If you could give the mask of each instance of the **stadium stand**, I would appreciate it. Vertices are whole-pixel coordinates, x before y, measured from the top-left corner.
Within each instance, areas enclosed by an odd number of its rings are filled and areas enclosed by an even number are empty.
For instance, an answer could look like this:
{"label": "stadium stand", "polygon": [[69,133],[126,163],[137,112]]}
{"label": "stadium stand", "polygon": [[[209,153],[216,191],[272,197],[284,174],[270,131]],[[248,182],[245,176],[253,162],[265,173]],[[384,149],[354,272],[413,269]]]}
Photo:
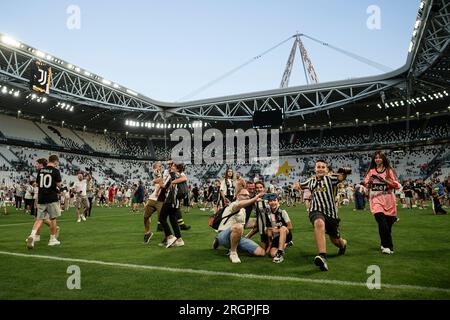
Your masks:
{"label": "stadium stand", "polygon": [[58,127],[52,125],[42,124],[36,123],[37,126],[48,136],[58,145],[68,148],[72,150],[88,150],[85,143],[74,134],[70,129]]}
{"label": "stadium stand", "polygon": [[[274,179],[279,185],[288,184],[305,179],[313,173],[315,161],[320,158],[326,159],[333,168],[348,166],[353,168],[353,174],[347,178],[352,183],[359,183],[368,167],[372,152],[380,147],[387,150],[387,154],[397,172],[399,180],[436,177],[444,178],[448,173],[450,165],[450,126],[447,121],[448,116],[415,121],[411,121],[409,134],[406,134],[405,123],[386,124],[325,130],[314,130],[303,132],[282,134],[280,144],[283,151],[290,151],[303,145],[301,151],[294,155],[282,155],[277,163],[236,163],[232,166],[235,172],[241,172],[246,179],[251,179],[257,175],[264,179]],[[135,138],[125,138],[118,136],[76,131],[70,129],[35,123],[22,119],[0,116],[4,136],[24,143],[16,146],[0,145],[0,177],[10,183],[29,178],[34,171],[33,166],[35,160],[40,157],[46,157],[53,152],[61,157],[61,171],[66,181],[73,182],[76,172],[91,172],[98,184],[133,184],[141,180],[147,183],[151,180],[149,174],[153,162],[112,158],[104,154],[119,155],[136,155],[145,157],[150,155],[149,144],[153,144],[157,159],[166,161],[175,142],[167,141],[167,149],[163,140],[150,140]],[[227,168],[226,164],[187,165],[187,172],[191,183],[202,183],[207,179],[213,179],[223,176]],[[59,149],[52,150],[45,150],[29,147],[25,142],[33,140],[43,142],[51,140],[69,152],[63,152]],[[273,178],[278,167],[286,161],[293,169],[288,178],[281,174]],[[365,145],[367,150],[351,152],[342,150],[342,146]],[[248,154],[250,148],[246,145],[236,147],[237,152]],[[314,152],[318,147],[336,148],[331,152]],[[86,155],[86,150],[102,153],[104,156]],[[397,143],[402,143],[402,148],[397,147]],[[291,144],[293,136],[297,140]],[[46,143],[47,149],[53,145]],[[203,151],[194,149],[193,153]],[[422,142],[422,146],[415,143]],[[407,146],[408,141],[413,143]],[[205,142],[204,147],[209,144]]]}
{"label": "stadium stand", "polygon": [[13,117],[2,115],[0,113],[0,130],[5,137],[8,138],[41,143],[48,143],[48,136],[41,130],[37,127],[33,121],[22,119],[17,119]]}

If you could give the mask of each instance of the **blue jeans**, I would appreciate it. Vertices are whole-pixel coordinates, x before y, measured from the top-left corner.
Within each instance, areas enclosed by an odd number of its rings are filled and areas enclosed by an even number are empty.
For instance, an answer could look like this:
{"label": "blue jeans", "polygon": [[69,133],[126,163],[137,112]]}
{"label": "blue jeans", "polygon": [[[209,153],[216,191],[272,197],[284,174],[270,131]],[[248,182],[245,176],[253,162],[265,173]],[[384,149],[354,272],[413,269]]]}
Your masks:
{"label": "blue jeans", "polygon": [[[253,255],[256,250],[258,246],[258,244],[252,240],[244,237],[241,237],[240,239],[237,247],[238,251],[243,251],[248,253],[249,254]],[[226,248],[230,248],[230,246],[231,226],[230,228],[224,230],[220,232],[219,233],[216,237],[218,240],[220,245],[224,246]]]}

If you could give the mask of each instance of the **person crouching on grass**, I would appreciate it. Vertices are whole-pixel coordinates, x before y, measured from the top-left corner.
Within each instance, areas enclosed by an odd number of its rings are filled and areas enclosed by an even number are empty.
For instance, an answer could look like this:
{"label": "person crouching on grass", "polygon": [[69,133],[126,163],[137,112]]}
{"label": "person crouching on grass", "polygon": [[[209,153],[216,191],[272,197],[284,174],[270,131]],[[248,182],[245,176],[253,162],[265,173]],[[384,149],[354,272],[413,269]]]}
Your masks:
{"label": "person crouching on grass", "polygon": [[289,217],[288,213],[284,210],[280,208],[279,201],[276,194],[269,194],[265,196],[267,197],[270,209],[269,218],[270,218],[269,222],[270,226],[268,229],[268,234],[270,253],[274,263],[280,263],[284,261],[284,256],[285,252],[286,244],[292,241],[292,224]]}
{"label": "person crouching on grass", "polygon": [[311,206],[309,210],[309,218],[314,227],[315,242],[319,253],[314,259],[315,265],[319,267],[321,271],[328,271],[325,233],[329,235],[332,242],[339,250],[338,255],[344,255],[347,245],[347,241],[340,236],[339,225],[340,220],[338,216],[338,212],[335,201],[336,192],[338,183],[344,181],[347,175],[351,173],[351,169],[347,168],[340,168],[337,174],[328,175],[328,163],[324,160],[317,160],[315,166],[315,171],[316,175],[304,182],[299,184],[302,189],[310,189],[312,196]]}
{"label": "person crouching on grass", "polygon": [[244,237],[243,232],[246,219],[246,212],[245,207],[252,205],[258,201],[264,194],[263,192],[250,199],[250,195],[247,189],[242,189],[237,196],[237,200],[229,204],[224,210],[222,215],[224,218],[221,222],[218,229],[219,232],[214,240],[213,247],[215,250],[220,244],[226,248],[230,249],[229,257],[232,263],[242,263],[237,252],[238,250],[246,252],[253,256],[265,256],[265,250],[252,240]]}

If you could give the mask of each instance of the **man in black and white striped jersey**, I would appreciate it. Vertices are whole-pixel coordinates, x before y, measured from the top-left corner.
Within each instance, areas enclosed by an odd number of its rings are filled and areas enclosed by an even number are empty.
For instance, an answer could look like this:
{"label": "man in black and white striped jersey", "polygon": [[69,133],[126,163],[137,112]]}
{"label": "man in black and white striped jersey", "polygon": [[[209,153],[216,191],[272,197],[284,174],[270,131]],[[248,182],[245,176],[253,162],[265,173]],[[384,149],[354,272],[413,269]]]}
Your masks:
{"label": "man in black and white striped jersey", "polygon": [[317,160],[315,166],[315,171],[316,175],[304,182],[299,184],[301,188],[311,190],[312,196],[312,202],[309,211],[309,218],[314,227],[315,241],[319,254],[314,258],[314,263],[323,271],[328,271],[325,232],[329,235],[333,244],[339,248],[339,255],[343,255],[346,249],[347,241],[341,238],[339,230],[339,224],[340,220],[338,216],[338,211],[336,207],[335,199],[337,191],[337,184],[346,179],[347,174],[351,173],[351,169],[345,168],[338,169],[338,174],[328,175],[328,163],[324,160]]}

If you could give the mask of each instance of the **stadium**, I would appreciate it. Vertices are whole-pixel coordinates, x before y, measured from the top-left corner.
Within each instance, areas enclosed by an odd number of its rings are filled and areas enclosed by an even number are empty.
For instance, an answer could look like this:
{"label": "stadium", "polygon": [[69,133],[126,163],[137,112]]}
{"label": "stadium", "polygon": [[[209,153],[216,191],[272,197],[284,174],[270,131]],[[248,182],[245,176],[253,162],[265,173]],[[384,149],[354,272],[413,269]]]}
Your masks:
{"label": "stadium", "polygon": [[[450,4],[447,0],[423,0],[418,3],[416,21],[412,31],[406,63],[396,70],[388,70],[373,61],[336,47],[336,51],[383,71],[378,75],[320,83],[303,40],[309,39],[329,48],[334,46],[299,32],[281,43],[294,43],[279,88],[182,102],[159,101],[113,81],[39,48],[0,32],[0,299],[129,300],[317,300],[341,299],[388,300],[401,299],[448,300],[450,296],[449,218],[445,211],[450,203]],[[55,219],[47,215],[50,227],[35,228],[42,208],[41,196],[47,182],[36,168],[37,159],[52,160],[51,155],[57,155],[61,183],[56,187],[61,215]],[[221,236],[229,229],[215,230],[209,225],[215,213],[245,202],[249,209],[241,230],[234,225],[230,227],[231,236],[239,229],[243,239],[259,247],[250,254],[233,250],[232,236],[222,243]],[[376,192],[394,197],[395,219],[389,226],[390,248],[384,246],[385,231],[372,209]],[[394,183],[388,170],[383,191],[371,190],[372,182],[368,176],[377,150],[382,150],[395,172]],[[327,164],[326,176],[337,178],[332,203],[322,206],[311,181],[316,178],[318,164]],[[277,209],[289,214],[289,219],[282,218],[283,228],[259,225],[258,200],[270,213],[270,203],[279,202]],[[312,218],[316,205],[323,210],[329,205],[337,208],[339,229],[333,237],[327,217]],[[174,193],[173,202],[162,219],[160,206],[149,220],[150,201],[160,202],[160,189],[167,189],[167,200]],[[297,50],[306,84],[298,86],[288,86]],[[262,182],[265,194],[258,195],[249,185]],[[187,191],[183,198],[177,198],[182,192],[180,177],[187,177]],[[232,191],[228,195],[227,173],[232,169]],[[319,238],[330,234],[325,253]],[[271,239],[266,248],[259,244],[260,236]],[[282,247],[271,247],[275,240],[287,242]],[[283,239],[279,229],[288,229],[289,238]],[[320,237],[318,220],[326,225]]]}

